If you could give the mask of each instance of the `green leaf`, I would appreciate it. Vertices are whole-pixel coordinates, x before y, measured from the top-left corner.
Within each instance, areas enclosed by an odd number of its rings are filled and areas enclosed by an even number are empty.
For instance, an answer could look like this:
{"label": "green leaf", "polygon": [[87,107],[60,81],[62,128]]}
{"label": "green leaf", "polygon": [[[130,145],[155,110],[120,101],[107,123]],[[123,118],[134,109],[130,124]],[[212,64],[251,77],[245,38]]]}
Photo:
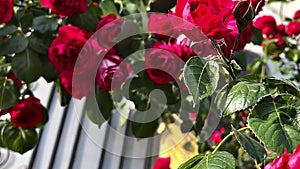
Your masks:
{"label": "green leaf", "polygon": [[31,128],[25,129],[14,127],[11,123],[7,121],[5,125],[1,125],[1,130],[0,128],[1,134],[1,139],[3,146],[7,147],[10,150],[23,154],[28,151],[32,149],[35,145],[37,143],[38,137],[35,129]]}
{"label": "green leaf", "polygon": [[58,26],[57,19],[53,18],[48,17],[50,16],[41,15],[43,16],[39,16],[33,19],[32,28],[43,34],[46,33],[53,32],[57,30]]}
{"label": "green leaf", "polygon": [[21,16],[20,21],[20,25],[22,29],[23,32],[27,32],[31,30],[30,29],[32,26],[34,16],[33,15],[31,11],[28,10]]}
{"label": "green leaf", "polygon": [[189,90],[189,91],[192,95],[194,100],[194,104],[205,98],[211,96],[216,89],[218,84],[219,76],[219,65],[214,61],[209,61],[207,62],[203,59],[199,57],[193,57],[188,61],[184,67],[183,71],[184,81]]}
{"label": "green leaf", "polygon": [[70,95],[66,90],[61,84],[59,78],[56,82],[56,89],[57,91],[60,95],[60,102],[61,106],[67,106],[69,103],[71,99],[71,96]]}
{"label": "green leaf", "polygon": [[284,93],[289,93],[294,95],[300,98],[300,91],[298,87],[291,81],[287,79],[282,79],[274,77],[269,77],[265,79],[264,78],[264,82],[272,88],[272,87],[274,88],[276,87],[279,92]]}
{"label": "green leaf", "polygon": [[113,13],[117,15],[119,15],[118,11],[113,0],[102,0],[104,1],[100,2],[100,6],[102,10],[102,12],[105,16],[106,15]]}
{"label": "green leaf", "polygon": [[225,151],[218,151],[214,154],[209,154],[207,155],[194,167],[191,169],[235,169],[235,158],[229,153]]}
{"label": "green leaf", "polygon": [[[92,122],[96,124],[100,127],[102,124],[103,123],[110,118],[113,112],[114,106],[111,94],[100,89],[98,88],[100,87],[96,86],[95,92],[97,104],[95,106],[90,98],[87,99],[86,104],[86,111],[87,115]],[[92,99],[94,98],[92,97],[91,97]]]}
{"label": "green leaf", "polygon": [[[133,135],[137,138],[146,138],[154,136],[154,134],[155,134],[158,127],[159,125],[158,120],[158,119],[151,122],[147,123],[133,122],[131,123],[131,127]],[[135,115],[137,114],[136,112]]]}
{"label": "green leaf", "polygon": [[242,81],[227,88],[227,93],[223,93],[221,97],[222,101],[221,106],[222,111],[223,109],[223,116],[227,116],[234,113],[245,109],[256,104],[258,102],[263,98],[272,94],[276,92],[274,91],[269,89],[264,85],[260,83],[254,82],[244,81]]}
{"label": "green leaf", "polygon": [[258,139],[263,142],[266,147],[271,150],[281,155],[286,147],[290,154],[297,146],[300,142],[300,99],[292,95],[288,94],[282,94],[273,99],[272,97],[268,97],[261,100],[254,108],[248,120],[249,126]]}
{"label": "green leaf", "polygon": [[197,155],[190,159],[186,162],[181,165],[180,165],[178,169],[195,169],[194,167],[204,156],[202,154],[198,154],[200,155]]}
{"label": "green leaf", "polygon": [[48,56],[48,50],[52,41],[52,38],[48,38],[42,37],[44,38],[37,37],[39,36],[35,33],[32,33],[30,37],[28,38],[29,40],[29,45],[31,49],[38,53],[42,55]]}
{"label": "green leaf", "polygon": [[0,55],[5,55],[10,54],[23,52],[27,47],[28,45],[28,39],[26,38],[22,35],[18,35],[4,41],[0,41]]}
{"label": "green leaf", "polygon": [[14,56],[12,60],[12,67],[13,71],[18,78],[24,81],[28,84],[37,80],[42,74],[42,64],[38,54],[36,53],[32,50],[28,48],[23,52]]}
{"label": "green leaf", "polygon": [[100,10],[100,9],[94,5],[90,5],[85,13],[81,14],[77,14],[72,16],[68,18],[68,22],[72,24],[73,25],[77,26],[82,29],[86,30],[90,32],[95,32],[97,25],[98,24],[100,15],[99,16]]}
{"label": "green leaf", "polygon": [[253,28],[252,43],[256,45],[261,45],[263,41],[263,36],[260,30],[254,27]]}
{"label": "green leaf", "polygon": [[0,110],[12,107],[13,106],[18,102],[20,95],[20,93],[16,86],[15,86],[13,81],[4,77],[0,77]]}
{"label": "green leaf", "polygon": [[18,29],[17,28],[15,25],[8,25],[0,29],[0,37],[7,35],[13,34],[13,33],[17,32]]}
{"label": "green leaf", "polygon": [[240,132],[233,128],[233,130],[237,139],[240,144],[250,156],[257,160],[258,163],[262,162],[266,157],[267,155],[267,153],[264,147],[258,142],[252,138],[247,135],[244,134]]}

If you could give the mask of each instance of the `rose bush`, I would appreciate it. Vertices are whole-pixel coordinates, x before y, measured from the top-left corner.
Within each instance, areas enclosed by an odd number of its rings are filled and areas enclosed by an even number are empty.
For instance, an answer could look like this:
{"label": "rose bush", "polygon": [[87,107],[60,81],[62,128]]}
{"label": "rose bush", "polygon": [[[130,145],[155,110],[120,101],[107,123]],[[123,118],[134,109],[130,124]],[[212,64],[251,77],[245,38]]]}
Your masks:
{"label": "rose bush", "polygon": [[79,14],[83,13],[87,10],[88,4],[88,0],[72,0],[68,1],[60,0],[40,0],[43,7],[47,7],[50,8],[52,13],[57,14],[61,17],[65,17],[74,15],[75,14]]}

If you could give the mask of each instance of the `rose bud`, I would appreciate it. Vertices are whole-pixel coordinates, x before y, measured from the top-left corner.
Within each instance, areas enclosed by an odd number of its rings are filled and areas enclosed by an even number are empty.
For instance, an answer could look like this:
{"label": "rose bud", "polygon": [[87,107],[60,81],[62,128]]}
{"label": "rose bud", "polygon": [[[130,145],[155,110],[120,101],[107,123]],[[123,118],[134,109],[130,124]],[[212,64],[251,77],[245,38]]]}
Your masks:
{"label": "rose bud", "polygon": [[251,21],[253,20],[254,16],[254,12],[252,7],[251,4],[246,1],[239,1],[234,10],[234,17],[237,21],[237,26],[240,32],[244,31],[248,26]]}
{"label": "rose bud", "polygon": [[290,21],[286,27],[286,30],[285,30],[287,34],[287,35],[292,36],[292,35],[296,36],[300,34],[300,22],[295,21],[291,21],[291,23]]}
{"label": "rose bud", "polygon": [[12,124],[17,127],[25,128],[34,127],[36,126],[44,120],[44,115],[42,109],[43,109],[39,99],[36,98],[32,96],[28,97],[28,98],[20,100],[15,106],[10,109],[11,121]]}
{"label": "rose bud", "polygon": [[14,5],[13,4],[13,0],[0,0],[0,25],[4,23],[8,23],[11,20],[14,13],[14,8],[13,10]]}
{"label": "rose bud", "polygon": [[300,19],[300,10],[296,11],[294,15],[294,19]]}
{"label": "rose bud", "polygon": [[277,29],[277,25],[274,17],[272,16],[264,16],[257,18],[254,23],[254,26],[262,32],[262,34],[266,35],[267,36],[272,36],[276,34]]}

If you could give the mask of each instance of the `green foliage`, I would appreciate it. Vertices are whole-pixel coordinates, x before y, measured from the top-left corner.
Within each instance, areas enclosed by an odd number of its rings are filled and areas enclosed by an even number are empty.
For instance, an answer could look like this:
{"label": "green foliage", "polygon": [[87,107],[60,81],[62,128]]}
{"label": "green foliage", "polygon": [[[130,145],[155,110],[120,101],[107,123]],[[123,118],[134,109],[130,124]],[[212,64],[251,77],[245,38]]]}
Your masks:
{"label": "green foliage", "polygon": [[238,141],[242,147],[243,147],[245,151],[249,153],[249,155],[259,162],[259,163],[263,161],[266,158],[267,154],[267,153],[264,147],[257,141],[247,135],[240,132],[233,128],[233,130]]}
{"label": "green foliage", "polygon": [[37,142],[38,138],[36,130],[32,128],[24,129],[16,127],[13,126],[10,122],[1,120],[0,123],[0,143],[1,147],[5,147],[11,150],[19,153],[22,154],[33,148]]}
{"label": "green foliage", "polygon": [[300,142],[300,127],[299,123],[300,111],[300,99],[290,94],[280,94],[274,99],[271,97],[267,97],[261,100],[254,108],[248,120],[249,125],[251,129],[254,133],[265,146],[269,149],[279,154],[283,153],[284,148],[287,148],[288,152],[292,152]]}
{"label": "green foliage", "polygon": [[26,38],[22,35],[16,35],[18,36],[14,36],[4,41],[0,40],[0,55],[4,55],[16,53],[20,53],[24,51],[28,46],[28,39]]}
{"label": "green foliage", "polygon": [[17,103],[19,99],[20,93],[15,84],[14,84],[12,80],[8,79],[5,77],[0,77],[0,110],[1,110],[12,107],[13,106]]}
{"label": "green foliage", "polygon": [[218,84],[219,76],[219,65],[214,61],[210,61],[206,62],[205,60],[200,57],[193,57],[188,61],[184,67],[183,74],[184,79],[185,83],[194,99],[194,103],[198,103],[201,100],[207,97],[211,96],[216,89]]}

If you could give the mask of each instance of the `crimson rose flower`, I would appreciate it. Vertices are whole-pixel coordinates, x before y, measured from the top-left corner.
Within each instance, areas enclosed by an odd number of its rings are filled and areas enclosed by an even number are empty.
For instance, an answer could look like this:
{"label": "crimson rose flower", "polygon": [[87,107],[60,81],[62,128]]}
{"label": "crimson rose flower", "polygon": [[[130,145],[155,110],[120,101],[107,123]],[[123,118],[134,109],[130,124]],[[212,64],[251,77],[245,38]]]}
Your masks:
{"label": "crimson rose flower", "polygon": [[14,8],[13,1],[14,0],[0,0],[0,25],[4,23],[6,23],[10,21],[11,20],[14,13],[13,6]]}
{"label": "crimson rose flower", "polygon": [[294,15],[294,19],[300,19],[300,10],[296,11]]}
{"label": "crimson rose flower", "polygon": [[294,35],[296,36],[300,34],[300,22],[296,21],[292,21],[288,23],[286,27],[286,31],[287,35],[291,36]]}
{"label": "crimson rose flower", "polygon": [[71,16],[75,14],[79,14],[83,13],[87,10],[88,4],[88,0],[66,0],[40,0],[42,6],[50,8],[52,13],[58,14],[61,17]]}
{"label": "crimson rose flower", "polygon": [[[195,56],[196,55],[194,51],[186,46],[182,44],[180,45],[173,43],[175,44],[169,44],[167,45],[160,42],[158,42],[153,45],[151,50],[146,52],[145,64],[146,72],[151,80],[157,84],[161,85],[163,84],[167,84],[175,80],[173,79],[175,78],[179,78],[182,69],[184,65],[183,61],[187,61],[191,56]],[[159,66],[162,69],[158,69],[158,64]],[[174,53],[172,54],[169,53]]]}
{"label": "crimson rose flower", "polygon": [[[90,92],[85,89],[76,91],[76,93],[72,93],[72,78],[75,65],[80,52],[87,40],[92,34],[83,30],[82,30],[77,27],[73,26],[63,26],[59,28],[59,29],[57,38],[53,40],[49,49],[49,59],[57,70],[58,70],[60,79],[63,86],[67,91],[71,95],[76,98],[80,98],[85,96]],[[76,76],[81,76],[93,68],[93,62],[88,60],[92,60],[93,56],[87,56],[86,63],[80,63],[80,74],[76,74]],[[83,80],[83,82],[91,82],[88,80]],[[90,52],[84,52],[88,55]],[[78,77],[81,78],[83,77]]]}
{"label": "crimson rose flower", "polygon": [[118,90],[125,81],[128,76],[132,73],[132,70],[129,64],[121,62],[124,60],[116,55],[106,55],[101,62],[98,68],[96,79],[96,83],[97,83],[100,89],[107,92],[113,90]]}
{"label": "crimson rose flower", "polygon": [[257,29],[261,30],[262,34],[269,36],[272,36],[276,34],[277,27],[275,19],[273,16],[263,16],[258,18],[257,18],[254,23],[254,25]]}
{"label": "crimson rose flower", "polygon": [[220,39],[224,38],[224,36],[231,32],[231,29],[227,27],[228,22],[230,22],[230,16],[232,16],[233,12],[234,4],[232,0],[217,0],[219,1],[213,0],[189,0],[191,15],[196,26],[199,26],[204,34],[210,38],[216,39]]}
{"label": "crimson rose flower", "polygon": [[99,43],[101,49],[107,49],[112,46],[116,44],[115,41],[116,37],[117,38],[121,31],[124,21],[124,19],[122,18],[118,19],[116,15],[114,14],[108,14],[110,15],[103,16],[99,22],[96,29],[97,30],[101,29],[101,30],[97,32],[97,37],[102,37],[98,39],[98,43]]}
{"label": "crimson rose flower", "polygon": [[285,147],[284,152],[284,154],[274,159],[273,162],[271,162],[264,167],[264,169],[298,169],[300,165],[300,144],[299,144],[293,154],[291,154],[287,153],[287,149]]}
{"label": "crimson rose flower", "polygon": [[166,158],[160,157],[159,156],[155,163],[153,169],[170,169],[171,158],[169,157]]}
{"label": "crimson rose flower", "polygon": [[225,128],[221,128],[220,130],[217,130],[213,133],[211,137],[211,141],[217,144],[219,144],[222,140],[222,135],[225,131]]}
{"label": "crimson rose flower", "polygon": [[39,99],[36,98],[32,96],[31,96],[27,98],[19,101],[15,106],[9,109],[9,110],[11,117],[11,122],[14,126],[19,127],[25,128],[34,127],[36,126],[43,121],[44,117],[44,115],[42,111],[42,106]]}

